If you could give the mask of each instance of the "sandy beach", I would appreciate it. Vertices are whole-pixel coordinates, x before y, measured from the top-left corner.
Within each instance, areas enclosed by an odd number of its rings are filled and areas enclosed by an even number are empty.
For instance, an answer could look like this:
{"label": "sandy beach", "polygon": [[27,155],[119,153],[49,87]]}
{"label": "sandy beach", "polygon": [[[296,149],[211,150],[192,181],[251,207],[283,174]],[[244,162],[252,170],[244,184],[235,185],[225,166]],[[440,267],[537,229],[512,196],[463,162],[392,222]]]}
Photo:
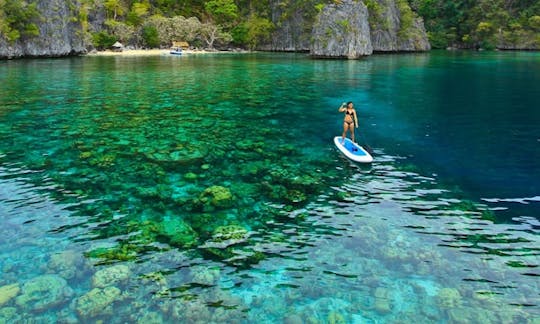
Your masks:
{"label": "sandy beach", "polygon": [[[102,51],[97,51],[91,52],[85,55],[92,56],[150,56],[169,55],[169,49],[136,49],[130,50],[125,49],[122,51],[114,51],[110,50]],[[217,51],[195,50],[183,50],[183,54],[204,54],[213,53],[211,54],[220,53],[235,53],[238,51]]]}

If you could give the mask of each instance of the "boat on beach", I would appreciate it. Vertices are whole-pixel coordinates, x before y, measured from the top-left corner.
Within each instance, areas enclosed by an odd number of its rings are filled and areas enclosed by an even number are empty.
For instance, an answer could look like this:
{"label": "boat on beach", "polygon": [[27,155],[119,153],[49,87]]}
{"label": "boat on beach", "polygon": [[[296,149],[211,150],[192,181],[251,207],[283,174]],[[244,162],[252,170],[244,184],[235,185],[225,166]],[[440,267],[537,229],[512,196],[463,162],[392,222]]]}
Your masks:
{"label": "boat on beach", "polygon": [[169,53],[173,55],[182,55],[182,51],[183,52],[181,47],[172,47]]}

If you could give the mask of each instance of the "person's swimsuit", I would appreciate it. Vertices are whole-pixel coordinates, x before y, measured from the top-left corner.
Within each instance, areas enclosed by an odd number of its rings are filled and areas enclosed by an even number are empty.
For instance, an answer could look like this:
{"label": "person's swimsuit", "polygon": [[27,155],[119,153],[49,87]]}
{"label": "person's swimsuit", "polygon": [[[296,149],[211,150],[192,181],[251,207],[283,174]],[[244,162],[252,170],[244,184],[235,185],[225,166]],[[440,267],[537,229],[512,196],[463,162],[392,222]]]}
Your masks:
{"label": "person's swimsuit", "polygon": [[345,124],[346,122],[350,127],[350,125],[354,125],[354,115],[353,111],[346,110],[345,115],[349,115],[351,119],[351,121],[344,120]]}

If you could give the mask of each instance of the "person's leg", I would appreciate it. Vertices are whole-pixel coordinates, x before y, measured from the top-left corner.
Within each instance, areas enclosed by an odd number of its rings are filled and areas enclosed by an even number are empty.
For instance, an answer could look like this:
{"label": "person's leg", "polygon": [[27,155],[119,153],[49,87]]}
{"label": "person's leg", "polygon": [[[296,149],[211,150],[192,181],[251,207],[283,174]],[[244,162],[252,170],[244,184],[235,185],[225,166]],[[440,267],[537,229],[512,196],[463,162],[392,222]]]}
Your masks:
{"label": "person's leg", "polygon": [[343,144],[345,141],[346,133],[348,128],[348,124],[345,122],[343,124],[342,142]]}
{"label": "person's leg", "polygon": [[349,125],[349,127],[351,134],[351,138],[352,142],[356,143],[355,142],[355,138],[354,123],[353,125]]}

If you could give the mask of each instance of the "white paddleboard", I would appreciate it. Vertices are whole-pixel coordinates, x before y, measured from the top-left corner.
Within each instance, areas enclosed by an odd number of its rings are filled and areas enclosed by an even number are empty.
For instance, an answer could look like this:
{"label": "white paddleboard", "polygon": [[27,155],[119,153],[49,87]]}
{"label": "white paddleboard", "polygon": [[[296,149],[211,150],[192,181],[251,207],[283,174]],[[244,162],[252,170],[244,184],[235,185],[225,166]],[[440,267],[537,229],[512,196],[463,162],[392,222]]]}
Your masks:
{"label": "white paddleboard", "polygon": [[334,142],[337,148],[348,158],[356,162],[365,163],[370,163],[373,161],[373,157],[361,146],[353,142],[349,138],[345,138],[345,140],[342,144],[343,138],[340,136],[334,137]]}

